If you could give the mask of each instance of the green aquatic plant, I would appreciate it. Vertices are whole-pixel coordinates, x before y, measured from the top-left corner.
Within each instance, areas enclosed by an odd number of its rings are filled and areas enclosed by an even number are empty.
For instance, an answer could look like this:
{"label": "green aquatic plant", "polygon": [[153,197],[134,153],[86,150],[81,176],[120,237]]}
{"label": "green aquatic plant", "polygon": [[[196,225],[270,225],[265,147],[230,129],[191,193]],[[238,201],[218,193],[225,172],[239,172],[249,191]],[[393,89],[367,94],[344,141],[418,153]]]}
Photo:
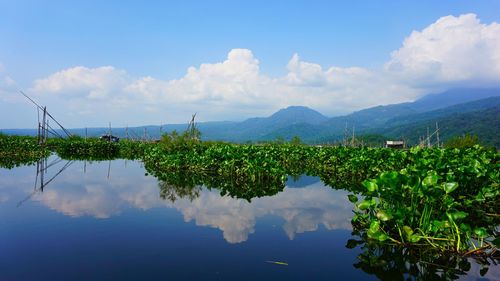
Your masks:
{"label": "green aquatic plant", "polygon": [[23,136],[8,136],[0,133],[0,168],[5,168],[9,169],[23,165],[30,165],[36,163],[37,161],[50,155],[50,151],[47,147],[39,145],[37,139],[33,137]]}
{"label": "green aquatic plant", "polygon": [[20,163],[29,163],[56,151],[62,158],[88,160],[103,160],[119,158],[140,159],[144,164],[147,171],[162,182],[161,189],[166,199],[195,195],[198,187],[203,185],[211,189],[218,189],[222,194],[249,200],[256,197],[273,195],[283,190],[287,176],[306,174],[320,177],[324,183],[334,188],[350,190],[353,194],[348,197],[355,205],[354,227],[363,230],[368,238],[379,242],[406,245],[428,246],[444,251],[453,251],[467,254],[498,247],[497,228],[500,224],[499,165],[499,155],[497,151],[474,146],[468,148],[395,150],[382,148],[365,148],[308,146],[295,143],[249,145],[214,142],[202,142],[196,133],[172,133],[164,135],[159,142],[149,143],[124,140],[117,143],[91,138],[72,137],[67,139],[49,139],[46,146],[39,146],[34,137],[14,137],[0,136],[0,166],[12,167]]}
{"label": "green aquatic plant", "polygon": [[72,137],[74,138],[65,139],[57,141],[54,145],[54,148],[56,152],[61,158],[75,160],[102,160],[115,159],[119,157],[120,147],[118,143],[101,140],[97,138],[89,138],[85,139],[78,137]]}
{"label": "green aquatic plant", "polygon": [[500,222],[497,212],[500,200],[498,161],[498,153],[476,148],[465,150],[429,150],[415,149],[409,152],[413,160],[399,171],[383,172],[373,179],[362,181],[364,199],[359,202],[355,196],[349,196],[349,200],[356,204],[356,214],[352,220],[355,227],[366,229],[366,237],[382,242],[386,241],[408,245],[426,245],[443,250],[464,253],[484,246],[485,241],[490,247],[492,241],[484,239],[496,236],[496,229]]}

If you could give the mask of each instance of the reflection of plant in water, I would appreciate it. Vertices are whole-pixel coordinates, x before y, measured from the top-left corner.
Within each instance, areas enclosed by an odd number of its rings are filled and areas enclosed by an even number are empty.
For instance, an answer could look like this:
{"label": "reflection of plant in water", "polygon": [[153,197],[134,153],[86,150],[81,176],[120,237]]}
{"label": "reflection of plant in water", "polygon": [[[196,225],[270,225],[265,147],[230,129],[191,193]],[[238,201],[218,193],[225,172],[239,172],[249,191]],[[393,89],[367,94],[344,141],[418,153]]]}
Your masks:
{"label": "reflection of plant in water", "polygon": [[202,189],[201,186],[181,186],[173,185],[163,181],[161,181],[158,183],[160,190],[160,198],[173,202],[175,202],[177,199],[186,198],[192,201],[200,196],[200,193]]}
{"label": "reflection of plant in water", "polygon": [[186,171],[169,171],[165,172],[152,168],[146,163],[145,167],[148,172],[154,176],[160,181],[159,185],[161,194],[165,192],[165,198],[169,199],[169,194],[174,193],[174,198],[182,198],[181,194],[185,196],[190,194],[194,195],[199,193],[201,186],[205,186],[209,189],[216,189],[220,191],[221,196],[228,195],[235,198],[245,199],[251,201],[252,198],[266,196],[270,196],[282,191],[285,186],[282,176],[262,175],[258,177],[253,176],[235,178],[227,176],[215,175],[203,173],[198,173]]}
{"label": "reflection of plant in water", "polygon": [[[443,255],[443,253],[430,248],[409,248],[396,245],[386,244],[382,245],[373,240],[361,239],[360,240],[350,239],[347,243],[346,248],[354,249],[359,245],[362,252],[357,256],[357,262],[352,266],[374,276],[381,280],[457,280],[461,275],[465,275],[471,270],[471,258],[467,258],[456,254]],[[481,265],[480,275],[485,276],[491,264],[497,265],[500,256],[487,257],[485,256],[474,256],[475,262]],[[360,233],[356,231],[352,234],[359,237]]]}

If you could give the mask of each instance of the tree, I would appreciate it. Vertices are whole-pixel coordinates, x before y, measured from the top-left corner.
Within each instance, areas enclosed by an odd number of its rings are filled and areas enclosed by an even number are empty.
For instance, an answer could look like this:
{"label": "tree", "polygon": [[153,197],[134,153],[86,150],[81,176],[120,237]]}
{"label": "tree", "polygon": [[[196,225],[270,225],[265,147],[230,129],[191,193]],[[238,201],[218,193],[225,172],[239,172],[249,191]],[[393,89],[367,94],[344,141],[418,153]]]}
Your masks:
{"label": "tree", "polygon": [[445,148],[465,148],[472,147],[475,145],[479,145],[480,141],[478,136],[466,134],[467,135],[453,137],[446,141],[444,145]]}
{"label": "tree", "polygon": [[291,139],[290,144],[293,145],[301,145],[303,144],[300,138],[301,137],[295,136]]}

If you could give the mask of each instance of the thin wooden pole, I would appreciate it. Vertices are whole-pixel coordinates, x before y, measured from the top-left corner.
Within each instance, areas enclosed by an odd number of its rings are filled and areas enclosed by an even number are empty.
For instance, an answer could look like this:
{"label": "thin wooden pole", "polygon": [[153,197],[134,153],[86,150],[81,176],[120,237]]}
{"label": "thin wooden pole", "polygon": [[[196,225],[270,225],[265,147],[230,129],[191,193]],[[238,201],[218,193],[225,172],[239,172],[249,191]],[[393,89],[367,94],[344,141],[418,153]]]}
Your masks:
{"label": "thin wooden pole", "polygon": [[439,149],[441,147],[440,142],[439,131],[438,122],[436,122],[436,128],[437,136],[436,134],[437,140],[437,144]]}
{"label": "thin wooden pole", "polygon": [[46,131],[46,119],[47,113],[45,105],[43,108],[42,129],[42,133],[41,138],[42,144],[45,144],[45,140],[46,138],[45,136],[47,132]]}
{"label": "thin wooden pole", "polygon": [[430,145],[430,140],[429,131],[429,127],[427,127],[427,146],[429,149]]}
{"label": "thin wooden pole", "polygon": [[351,146],[354,147],[355,139],[355,126],[353,125],[352,137]]}
{"label": "thin wooden pole", "polygon": [[41,127],[41,123],[39,121],[38,124],[38,143],[40,146],[41,142],[41,129],[40,131]]}

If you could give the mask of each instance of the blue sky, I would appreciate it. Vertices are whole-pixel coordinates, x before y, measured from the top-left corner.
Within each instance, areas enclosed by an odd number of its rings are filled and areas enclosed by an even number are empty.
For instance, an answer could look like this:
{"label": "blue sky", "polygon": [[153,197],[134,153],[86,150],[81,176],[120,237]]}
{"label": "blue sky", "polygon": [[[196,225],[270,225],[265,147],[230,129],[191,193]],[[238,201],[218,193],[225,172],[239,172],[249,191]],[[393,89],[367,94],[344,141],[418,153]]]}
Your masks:
{"label": "blue sky", "polygon": [[[415,99],[424,93],[459,86],[497,85],[497,79],[488,74],[499,68],[495,48],[500,36],[497,25],[500,20],[500,1],[453,1],[0,1],[0,82],[0,128],[33,127],[34,121],[30,106],[15,97],[16,90],[23,90],[47,106],[71,127],[84,126],[105,126],[109,120],[118,125],[136,125],[180,122],[189,119],[190,113],[198,111],[201,120],[240,120],[251,116],[268,115],[281,107],[298,103],[310,106],[330,116],[346,113],[369,106]],[[459,75],[445,69],[468,70],[470,62],[449,59],[452,54],[472,54],[485,53],[475,60],[493,63],[466,75]],[[474,39],[473,46],[488,45],[488,51],[459,48],[474,33],[483,34]],[[448,53],[428,44],[434,36],[443,41]],[[450,24],[455,27],[463,42],[443,33]],[[429,61],[420,61],[422,57],[431,58],[434,66],[438,64],[442,72],[429,72]],[[15,120],[6,120],[5,115],[27,111],[25,116]],[[404,41],[415,31],[426,36],[415,35],[409,48],[404,49]],[[357,86],[359,80],[373,85]],[[423,32],[435,23],[437,27]],[[227,59],[233,49],[233,60]],[[192,75],[186,70],[194,66]],[[399,50],[399,56],[392,55]]]}

